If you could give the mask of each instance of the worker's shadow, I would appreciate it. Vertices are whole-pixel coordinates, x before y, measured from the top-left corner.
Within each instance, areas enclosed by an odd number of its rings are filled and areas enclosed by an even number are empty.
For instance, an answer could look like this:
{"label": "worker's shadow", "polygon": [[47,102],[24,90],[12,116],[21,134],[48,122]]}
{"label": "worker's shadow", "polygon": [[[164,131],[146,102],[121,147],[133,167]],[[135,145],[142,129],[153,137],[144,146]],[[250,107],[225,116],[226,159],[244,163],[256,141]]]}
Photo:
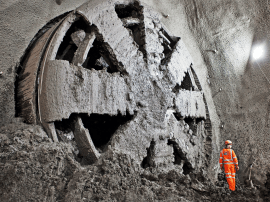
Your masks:
{"label": "worker's shadow", "polygon": [[218,173],[218,181],[216,181],[216,186],[220,187],[224,187],[226,181],[225,174],[223,173]]}

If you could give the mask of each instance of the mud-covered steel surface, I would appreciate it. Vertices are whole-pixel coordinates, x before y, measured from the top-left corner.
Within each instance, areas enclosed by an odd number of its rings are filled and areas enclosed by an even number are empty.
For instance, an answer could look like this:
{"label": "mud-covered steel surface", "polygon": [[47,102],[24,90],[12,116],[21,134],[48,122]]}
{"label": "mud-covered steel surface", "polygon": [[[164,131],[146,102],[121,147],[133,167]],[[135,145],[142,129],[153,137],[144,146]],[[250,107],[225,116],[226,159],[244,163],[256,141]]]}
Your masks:
{"label": "mud-covered steel surface", "polygon": [[57,31],[54,35],[52,39],[51,43],[48,49],[48,52],[45,59],[48,60],[52,60],[56,59],[56,57],[59,47],[62,42],[66,32],[68,32],[67,31],[75,21],[76,20],[78,20],[77,16],[74,14],[72,13],[71,12],[61,24]]}
{"label": "mud-covered steel surface", "polygon": [[[173,160],[167,160],[173,158],[172,145],[168,146],[167,118],[165,118],[168,109],[173,108],[180,117],[194,119],[194,135],[197,131],[195,118],[206,119],[206,112],[207,105],[204,100],[202,91],[194,91],[196,84],[191,70],[192,60],[190,55],[182,40],[178,37],[172,36],[160,22],[160,15],[149,8],[145,5],[131,1],[127,4],[111,1],[90,7],[91,1],[76,10],[77,13],[71,13],[61,25],[52,39],[44,66],[40,73],[41,81],[39,85],[39,112],[41,123],[51,122],[69,118],[73,114],[94,114],[115,116],[119,114],[123,116],[135,115],[131,120],[122,125],[112,134],[107,146],[116,151],[127,153],[133,157],[137,162],[142,162],[145,158],[149,159],[149,164],[164,167],[173,167]],[[194,170],[199,170],[202,163],[195,165],[195,159],[204,160],[199,157],[198,148],[193,146],[195,137],[187,137],[187,141],[192,143],[189,147],[185,144],[180,146],[178,141],[173,141],[175,146],[181,148],[187,146],[184,157]],[[76,49],[72,49],[69,40],[73,40],[77,32],[72,33],[79,24],[80,17],[84,21],[86,34]],[[128,28],[122,23],[121,18],[125,18],[131,14],[139,19],[139,24]],[[193,130],[185,131],[181,128],[175,133],[176,137],[181,134],[185,137],[193,134]],[[204,149],[204,143],[206,136],[201,134],[204,130],[198,135],[204,137],[200,142],[201,156],[205,155]],[[155,144],[154,153],[150,154],[151,158],[146,156],[151,141]],[[95,66],[103,60],[109,64],[104,68]],[[87,144],[93,145],[89,135]],[[181,92],[182,87],[189,89]],[[192,152],[187,160],[188,151]],[[80,154],[85,156],[87,151]],[[99,54],[99,58],[93,54]],[[98,158],[94,157],[93,162]],[[97,9],[100,14],[96,14]]]}
{"label": "mud-covered steel surface", "polygon": [[198,91],[194,91],[180,90],[178,94],[176,95],[175,102],[176,112],[180,113],[183,117],[191,117],[202,118],[206,118],[206,109],[205,104],[203,98],[203,93]]}
{"label": "mud-covered steel surface", "polygon": [[37,118],[36,114],[37,108],[36,109],[37,103],[36,97],[37,91],[36,93],[37,85],[37,76],[39,69],[40,64],[44,53],[53,33],[59,25],[58,23],[40,37],[34,47],[29,54],[28,57],[23,65],[23,71],[18,79],[18,87],[19,91],[17,93],[17,100],[18,108],[21,109],[18,116],[24,117],[27,123],[36,123]]}
{"label": "mud-covered steel surface", "polygon": [[78,46],[78,48],[74,56],[72,64],[73,63],[75,65],[79,65],[81,66],[85,61],[88,53],[95,39],[95,35],[94,32],[90,32],[92,33],[87,33],[84,39]]}
{"label": "mud-covered steel surface", "polygon": [[79,117],[75,120],[76,122],[74,128],[74,137],[76,142],[78,146],[78,148],[82,156],[85,156],[88,163],[92,163],[97,161],[100,156],[99,152],[96,149],[93,142],[92,141],[89,132],[83,125],[82,121],[80,117]]}
{"label": "mud-covered steel surface", "polygon": [[70,65],[68,61],[60,60],[56,60],[52,61],[48,61],[44,73],[44,80],[41,94],[40,95],[40,114],[42,121],[49,122],[68,118],[73,113],[84,113],[93,114],[91,113],[116,115],[120,112],[124,116],[128,110],[132,115],[134,112],[135,104],[133,100],[129,101],[127,100],[128,94],[128,88],[123,77],[120,76],[119,73],[111,74],[105,71],[88,70],[79,66]]}
{"label": "mud-covered steel surface", "polygon": [[86,1],[87,0],[69,1],[65,1],[60,7],[54,0],[44,1],[35,0],[31,2],[12,0],[7,2],[1,1],[0,35],[2,36],[1,44],[0,69],[3,73],[0,79],[0,118],[0,124],[1,126],[11,121],[15,114],[14,84],[16,76],[17,70],[19,67],[19,62],[28,46],[38,31],[52,19],[64,13],[74,9]]}
{"label": "mud-covered steel surface", "polygon": [[[176,84],[181,85],[182,82],[184,78],[185,74],[188,70],[190,67],[191,62],[192,64],[192,60],[188,50],[183,42],[184,41],[180,39],[175,46],[174,49],[169,57],[168,61],[165,62],[167,65],[168,72],[167,75],[172,83],[173,88]],[[177,68],[180,66],[182,68]]]}

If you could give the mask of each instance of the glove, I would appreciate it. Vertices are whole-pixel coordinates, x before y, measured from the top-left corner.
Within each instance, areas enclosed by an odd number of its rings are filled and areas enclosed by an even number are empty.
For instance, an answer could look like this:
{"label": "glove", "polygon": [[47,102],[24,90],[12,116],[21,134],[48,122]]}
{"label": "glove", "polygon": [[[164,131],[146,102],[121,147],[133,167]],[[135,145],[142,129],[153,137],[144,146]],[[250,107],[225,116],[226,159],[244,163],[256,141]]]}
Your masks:
{"label": "glove", "polygon": [[238,171],[239,170],[239,166],[236,166],[236,170]]}

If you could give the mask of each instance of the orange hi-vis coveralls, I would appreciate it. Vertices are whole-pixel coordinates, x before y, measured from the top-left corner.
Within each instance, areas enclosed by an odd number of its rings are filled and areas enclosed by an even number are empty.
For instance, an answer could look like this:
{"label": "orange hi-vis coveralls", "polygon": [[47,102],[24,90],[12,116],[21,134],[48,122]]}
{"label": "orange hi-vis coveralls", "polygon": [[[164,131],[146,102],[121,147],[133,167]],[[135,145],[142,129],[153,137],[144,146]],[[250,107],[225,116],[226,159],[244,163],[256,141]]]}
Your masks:
{"label": "orange hi-vis coveralls", "polygon": [[219,161],[221,170],[224,163],[224,170],[225,174],[229,187],[230,190],[235,191],[235,176],[236,170],[235,166],[239,167],[238,166],[238,161],[234,151],[231,149],[224,148],[220,153],[220,157]]}

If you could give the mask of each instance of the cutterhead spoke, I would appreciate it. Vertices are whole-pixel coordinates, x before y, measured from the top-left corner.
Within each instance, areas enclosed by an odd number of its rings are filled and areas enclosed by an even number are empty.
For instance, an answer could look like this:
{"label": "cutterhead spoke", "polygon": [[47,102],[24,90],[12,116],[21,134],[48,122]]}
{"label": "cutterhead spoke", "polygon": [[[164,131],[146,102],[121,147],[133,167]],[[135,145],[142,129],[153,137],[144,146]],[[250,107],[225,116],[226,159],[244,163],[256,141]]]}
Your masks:
{"label": "cutterhead spoke", "polygon": [[124,78],[117,73],[111,74],[105,71],[89,70],[79,66],[70,65],[68,61],[55,60],[53,61],[48,61],[44,73],[43,88],[40,97],[41,112],[40,113],[41,118],[46,122],[50,122],[67,118],[73,113],[85,113],[90,114],[94,113],[99,114],[105,114],[116,115],[119,113],[125,115],[128,109],[131,115],[134,113],[135,104],[130,100],[128,100],[128,89]]}

